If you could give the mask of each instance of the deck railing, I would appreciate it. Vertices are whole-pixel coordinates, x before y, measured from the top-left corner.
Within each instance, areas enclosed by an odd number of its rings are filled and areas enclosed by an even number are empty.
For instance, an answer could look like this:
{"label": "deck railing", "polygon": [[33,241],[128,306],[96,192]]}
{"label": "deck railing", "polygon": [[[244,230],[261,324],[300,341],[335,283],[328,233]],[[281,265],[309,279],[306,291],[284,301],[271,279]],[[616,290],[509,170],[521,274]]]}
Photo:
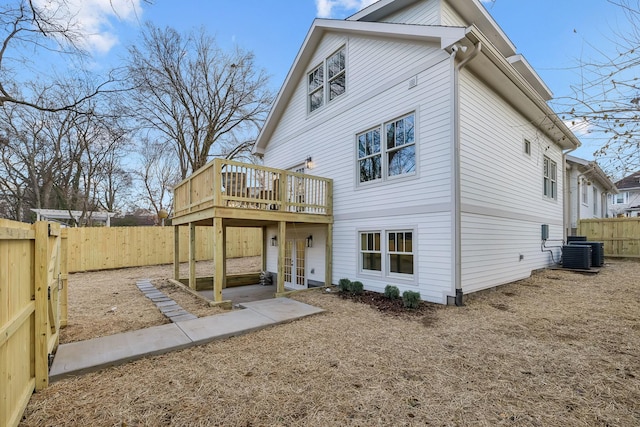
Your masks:
{"label": "deck railing", "polygon": [[222,159],[215,159],[178,184],[174,189],[174,218],[213,207],[230,207],[235,208],[326,215],[332,215],[332,180],[311,175]]}

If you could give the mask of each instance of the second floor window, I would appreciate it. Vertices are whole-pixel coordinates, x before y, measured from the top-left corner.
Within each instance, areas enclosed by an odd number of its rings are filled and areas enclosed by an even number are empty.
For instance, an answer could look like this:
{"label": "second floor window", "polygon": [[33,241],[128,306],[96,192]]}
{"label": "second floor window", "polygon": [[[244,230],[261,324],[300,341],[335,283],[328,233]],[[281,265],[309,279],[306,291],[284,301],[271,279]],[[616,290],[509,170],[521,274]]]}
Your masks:
{"label": "second floor window", "polygon": [[321,64],[308,73],[307,85],[308,89],[308,106],[309,112],[313,112],[324,105],[327,98],[329,102],[346,92],[346,49],[343,47],[329,57]]}
{"label": "second floor window", "polygon": [[360,183],[402,175],[415,174],[416,166],[415,114],[412,113],[398,119],[386,123],[382,126],[383,134],[380,127],[375,128],[357,135],[358,170]]}

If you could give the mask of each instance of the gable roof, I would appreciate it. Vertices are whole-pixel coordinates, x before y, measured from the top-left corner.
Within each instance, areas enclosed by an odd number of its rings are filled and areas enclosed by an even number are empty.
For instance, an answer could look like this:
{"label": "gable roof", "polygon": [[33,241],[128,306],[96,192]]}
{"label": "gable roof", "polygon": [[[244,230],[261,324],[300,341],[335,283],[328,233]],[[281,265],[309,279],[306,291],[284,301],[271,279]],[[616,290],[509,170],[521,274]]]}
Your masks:
{"label": "gable roof", "polygon": [[[449,50],[453,44],[464,41],[467,47],[482,44],[481,54],[466,66],[471,69],[489,83],[499,93],[521,111],[564,149],[577,148],[581,143],[546,103],[553,95],[521,54],[517,54],[513,45],[478,0],[447,0],[467,22],[477,22],[467,27],[438,26],[372,22],[421,0],[380,0],[345,20],[315,19],[279,92],[253,148],[253,154],[263,154],[267,143],[273,134],[279,120],[296,88],[296,84],[305,74],[307,65],[324,35],[330,32],[368,36],[376,36],[393,39],[416,40],[439,44],[441,48]],[[515,95],[510,89],[514,84],[525,96]],[[500,72],[495,72],[496,66]]]}
{"label": "gable roof", "polygon": [[592,180],[596,182],[607,191],[615,194],[619,193],[618,189],[614,183],[610,179],[599,166],[596,161],[590,161],[570,155],[566,155],[566,160],[571,166],[575,165],[578,170],[586,176],[587,176]]}
{"label": "gable roof", "polygon": [[466,29],[462,27],[429,26],[370,22],[354,22],[339,20],[315,19],[274,102],[271,110],[253,148],[253,152],[261,154],[268,140],[271,136],[280,117],[286,108],[288,101],[295,91],[297,82],[305,75],[307,65],[324,35],[331,32],[337,32],[341,34],[349,34],[384,37],[388,39],[422,41],[437,44],[443,49],[452,45],[465,37]]}
{"label": "gable roof", "polygon": [[616,187],[620,190],[640,189],[640,171],[638,171],[616,182]]}

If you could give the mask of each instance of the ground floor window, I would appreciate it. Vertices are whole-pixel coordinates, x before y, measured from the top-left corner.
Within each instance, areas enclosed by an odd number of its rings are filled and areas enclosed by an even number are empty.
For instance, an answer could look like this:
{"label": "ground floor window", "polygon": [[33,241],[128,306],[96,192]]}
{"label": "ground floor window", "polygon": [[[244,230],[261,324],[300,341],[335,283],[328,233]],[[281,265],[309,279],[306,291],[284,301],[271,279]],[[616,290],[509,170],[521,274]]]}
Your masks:
{"label": "ground floor window", "polygon": [[376,230],[374,231],[363,231],[359,232],[360,271],[364,273],[374,273],[379,275],[411,278],[414,273],[414,244],[413,240],[414,230]]}

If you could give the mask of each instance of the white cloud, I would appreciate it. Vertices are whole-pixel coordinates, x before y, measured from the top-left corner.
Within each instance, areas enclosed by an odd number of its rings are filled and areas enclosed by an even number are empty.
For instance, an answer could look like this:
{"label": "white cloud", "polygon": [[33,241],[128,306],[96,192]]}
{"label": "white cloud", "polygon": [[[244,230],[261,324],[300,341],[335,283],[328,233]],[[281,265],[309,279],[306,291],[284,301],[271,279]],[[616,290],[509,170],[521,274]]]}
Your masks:
{"label": "white cloud", "polygon": [[592,130],[592,126],[590,122],[585,118],[575,119],[571,121],[565,121],[565,123],[570,130],[575,134],[580,137],[580,136],[584,136],[590,134]]}
{"label": "white cloud", "polygon": [[378,0],[315,0],[316,4],[317,14],[318,18],[330,18],[335,17],[336,9],[342,13],[354,13],[376,2]]}
{"label": "white cloud", "polygon": [[112,22],[115,20],[132,22],[139,18],[142,12],[141,0],[34,0],[36,6],[52,12],[57,20],[62,24],[72,23],[70,28],[81,35],[80,46],[88,51],[102,54],[107,53],[112,47],[118,43],[118,37],[113,28]]}

